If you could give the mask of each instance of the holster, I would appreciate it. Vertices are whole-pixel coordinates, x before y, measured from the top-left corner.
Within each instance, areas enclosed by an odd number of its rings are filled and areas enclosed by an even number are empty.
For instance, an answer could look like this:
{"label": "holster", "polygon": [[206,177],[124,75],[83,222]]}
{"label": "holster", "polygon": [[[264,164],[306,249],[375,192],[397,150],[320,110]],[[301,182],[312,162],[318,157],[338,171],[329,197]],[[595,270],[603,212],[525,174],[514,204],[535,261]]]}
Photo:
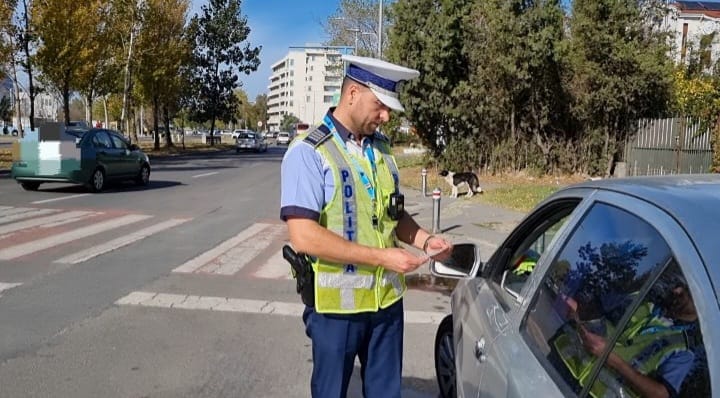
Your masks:
{"label": "holster", "polygon": [[298,294],[300,294],[302,301],[306,306],[314,307],[314,272],[311,265],[304,254],[297,253],[288,245],[283,245],[283,256],[289,263],[291,267],[293,275],[296,281],[296,290]]}

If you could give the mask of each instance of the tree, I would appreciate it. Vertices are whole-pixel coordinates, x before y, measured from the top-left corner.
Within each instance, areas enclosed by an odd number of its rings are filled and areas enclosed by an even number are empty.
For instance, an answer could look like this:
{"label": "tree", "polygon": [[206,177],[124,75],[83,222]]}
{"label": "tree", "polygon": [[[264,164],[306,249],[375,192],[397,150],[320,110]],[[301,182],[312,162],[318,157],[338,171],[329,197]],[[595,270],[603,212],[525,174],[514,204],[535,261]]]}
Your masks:
{"label": "tree", "polygon": [[[7,0],[0,3],[0,66],[3,66],[8,63],[13,53],[13,47],[10,38],[13,33],[12,17],[16,4],[16,0]],[[0,68],[0,77],[4,77],[6,73],[3,68]]]}
{"label": "tree", "polygon": [[694,118],[700,122],[700,131],[712,130],[713,156],[712,171],[720,173],[720,63],[711,61],[709,54],[709,47],[716,35],[716,33],[700,37],[697,44],[691,42],[688,46],[687,62],[677,67],[674,74],[673,86],[674,90],[674,110],[679,114]]}
{"label": "tree", "polygon": [[[142,17],[145,6],[145,0],[116,0],[110,4],[114,6],[112,12],[114,22],[111,29],[114,33],[117,43],[120,43],[123,50],[123,54],[127,54],[123,60],[122,107],[120,119],[120,129],[126,131],[129,135],[129,118],[131,98],[133,87],[133,72],[136,42],[136,38],[142,25]],[[137,130],[132,130],[133,139],[137,140]]]}
{"label": "tree", "polygon": [[[182,67],[190,60],[190,44],[185,33],[186,16],[189,5],[188,0],[149,0],[143,18],[143,26],[139,33],[137,43],[138,52],[137,57],[138,64],[137,69],[138,88],[143,98],[153,107],[153,131],[158,132],[159,121],[161,112],[163,116],[168,147],[173,145],[169,128],[170,120],[180,105],[180,97],[182,93],[183,79]],[[155,148],[159,149],[159,134],[155,134]]]}
{"label": "tree", "polygon": [[392,61],[420,71],[420,77],[406,83],[401,94],[407,117],[412,121],[423,143],[439,155],[443,148],[438,139],[438,133],[461,136],[467,129],[468,120],[462,114],[462,107],[457,91],[458,87],[466,81],[469,74],[469,61],[464,50],[464,17],[470,10],[468,2],[457,0],[436,1],[432,0],[400,0],[394,4],[393,13],[396,18],[390,33],[390,46],[387,53],[388,58]]}
{"label": "tree", "polygon": [[[458,89],[465,105],[462,112],[472,121],[469,134],[475,142],[484,143],[472,148],[479,158],[474,161],[496,169],[509,169],[530,168],[549,171],[556,166],[553,155],[553,147],[563,142],[566,129],[567,99],[562,79],[564,71],[558,48],[562,42],[564,14],[558,0],[518,1],[491,1],[477,2],[469,17],[465,48],[471,66],[470,77]],[[462,142],[459,148],[451,147],[458,150],[467,144]]]}
{"label": "tree", "polygon": [[627,138],[634,133],[637,119],[644,117],[653,117],[666,112],[670,101],[672,65],[668,55],[670,50],[665,36],[649,28],[649,23],[644,18],[639,2],[619,2],[611,0],[575,0],[572,4],[572,16],[570,23],[569,59],[572,75],[569,81],[569,88],[574,98],[573,109],[574,116],[584,127],[584,154],[600,153],[596,163],[589,165],[588,173],[600,172],[606,176],[611,176],[614,162],[620,159]]}
{"label": "tree", "polygon": [[198,122],[210,121],[211,137],[214,133],[216,120],[230,122],[236,112],[238,104],[234,91],[240,84],[237,72],[249,73],[258,69],[260,61],[259,56],[261,47],[251,48],[250,44],[245,42],[250,32],[246,17],[241,14],[241,0],[209,0],[208,4],[202,6],[202,15],[193,17],[190,26],[190,37],[194,39],[193,63],[195,67],[192,86],[198,95],[190,101],[191,119]]}
{"label": "tree", "polygon": [[100,8],[100,0],[84,0],[80,2],[72,0],[47,0],[40,2],[34,2],[31,13],[36,25],[35,33],[39,42],[36,58],[37,66],[48,80],[58,88],[62,95],[65,124],[70,122],[70,105],[71,93],[78,87],[80,71],[89,55],[93,29],[88,29],[88,25],[92,26],[93,21],[97,21],[97,13]]}
{"label": "tree", "polygon": [[262,127],[258,129],[260,131],[267,128],[268,112],[267,94],[261,94],[257,96],[253,105],[253,111],[254,115],[257,119],[255,126],[258,122],[262,122]]}
{"label": "tree", "polygon": [[95,11],[95,24],[90,24],[86,27],[90,36],[84,51],[77,56],[82,58],[82,63],[77,75],[76,88],[84,98],[86,107],[85,119],[88,123],[92,123],[93,117],[93,103],[96,97],[104,97],[112,92],[117,92],[119,88],[117,76],[121,75],[120,64],[114,56],[115,52],[120,52],[121,48],[113,38],[114,32],[112,26],[113,11],[108,2],[96,3],[98,7]]}
{"label": "tree", "polygon": [[383,55],[387,46],[387,33],[392,23],[389,1],[383,2],[383,8],[382,35],[378,35],[379,31],[379,0],[341,0],[336,12],[327,19],[323,26],[326,33],[330,38],[326,44],[337,46],[357,46],[354,52],[356,55],[378,57],[378,37],[383,41],[382,51]]}
{"label": "tree", "polygon": [[36,36],[33,31],[33,26],[30,10],[33,4],[28,0],[21,0],[18,21],[15,31],[15,41],[19,55],[21,54],[19,63],[27,76],[28,80],[28,84],[27,91],[29,99],[30,114],[29,115],[30,129],[35,130],[35,99],[38,93],[34,78],[34,74],[35,70],[34,65],[35,51],[37,43]]}
{"label": "tree", "polygon": [[280,124],[280,130],[283,131],[291,131],[296,123],[300,122],[300,119],[295,116],[296,115],[291,114],[287,114],[285,115],[284,115],[282,120]]}

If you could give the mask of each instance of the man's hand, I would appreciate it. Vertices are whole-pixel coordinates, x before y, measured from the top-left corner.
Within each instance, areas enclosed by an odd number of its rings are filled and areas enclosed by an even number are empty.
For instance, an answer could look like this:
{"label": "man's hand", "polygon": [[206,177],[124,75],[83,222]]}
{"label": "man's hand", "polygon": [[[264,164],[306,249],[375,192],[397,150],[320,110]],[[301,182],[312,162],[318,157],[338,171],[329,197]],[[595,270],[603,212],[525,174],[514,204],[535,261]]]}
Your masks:
{"label": "man's hand", "polygon": [[437,261],[442,262],[450,258],[453,248],[453,244],[441,237],[435,236],[431,236],[427,242],[427,247],[424,249],[429,258],[431,258]]}
{"label": "man's hand", "polygon": [[579,329],[580,337],[586,350],[598,358],[604,352],[607,344],[606,340],[601,336],[588,331],[586,327],[580,324]]}
{"label": "man's hand", "polygon": [[418,268],[427,262],[428,258],[424,256],[420,257],[415,255],[404,249],[400,248],[387,248],[382,250],[382,260],[381,265],[385,268],[402,274],[410,272]]}

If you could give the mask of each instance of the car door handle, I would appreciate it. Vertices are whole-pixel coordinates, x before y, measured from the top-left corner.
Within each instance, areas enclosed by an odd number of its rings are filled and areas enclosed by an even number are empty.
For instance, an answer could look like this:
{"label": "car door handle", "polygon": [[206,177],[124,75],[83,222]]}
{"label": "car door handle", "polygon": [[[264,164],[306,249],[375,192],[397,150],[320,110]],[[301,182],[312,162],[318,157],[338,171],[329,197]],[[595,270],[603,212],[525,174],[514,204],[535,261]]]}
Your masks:
{"label": "car door handle", "polygon": [[480,338],[482,339],[476,341],[474,352],[476,358],[480,363],[484,363],[487,359],[487,357],[485,354],[485,342],[484,338]]}

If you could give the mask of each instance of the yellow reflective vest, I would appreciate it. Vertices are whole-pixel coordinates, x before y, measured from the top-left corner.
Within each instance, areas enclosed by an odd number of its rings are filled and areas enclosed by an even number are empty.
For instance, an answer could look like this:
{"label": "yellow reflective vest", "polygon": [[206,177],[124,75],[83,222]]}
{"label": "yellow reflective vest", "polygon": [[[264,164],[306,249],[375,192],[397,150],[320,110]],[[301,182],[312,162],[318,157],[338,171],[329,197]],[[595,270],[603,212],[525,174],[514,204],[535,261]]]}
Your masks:
{"label": "yellow reflective vest", "polygon": [[[325,227],[346,239],[362,245],[381,248],[397,246],[396,228],[397,222],[390,219],[387,212],[390,195],[398,189],[399,173],[388,143],[384,137],[377,134],[373,138],[376,172],[373,173],[369,159],[356,157],[352,159],[346,148],[337,135],[316,128],[306,136],[299,136],[297,141],[304,140],[312,144],[330,165],[335,183],[333,197],[321,211],[319,223]],[[347,313],[374,312],[381,308],[386,308],[401,299],[407,288],[404,276],[374,264],[341,264],[319,259],[313,261],[315,298],[315,310],[320,313]],[[359,167],[369,177],[375,190],[376,202],[375,206],[365,186],[362,182]],[[378,222],[373,225],[373,215]]]}
{"label": "yellow reflective vest", "polygon": [[[649,303],[643,303],[631,318],[622,334],[618,339],[613,351],[625,361],[630,364],[639,372],[646,375],[652,374],[657,369],[664,357],[674,351],[689,349],[682,329],[666,325],[664,321],[653,314],[653,305]],[[565,324],[564,332],[554,341],[554,345],[561,359],[575,379],[584,387],[597,360],[594,356],[585,350],[576,330]],[[600,371],[598,378],[590,390],[590,395],[596,398],[623,397],[638,397],[631,387],[622,382],[619,376],[604,366]],[[614,326],[608,320],[603,320],[606,331],[605,335],[610,336],[614,334]]]}

